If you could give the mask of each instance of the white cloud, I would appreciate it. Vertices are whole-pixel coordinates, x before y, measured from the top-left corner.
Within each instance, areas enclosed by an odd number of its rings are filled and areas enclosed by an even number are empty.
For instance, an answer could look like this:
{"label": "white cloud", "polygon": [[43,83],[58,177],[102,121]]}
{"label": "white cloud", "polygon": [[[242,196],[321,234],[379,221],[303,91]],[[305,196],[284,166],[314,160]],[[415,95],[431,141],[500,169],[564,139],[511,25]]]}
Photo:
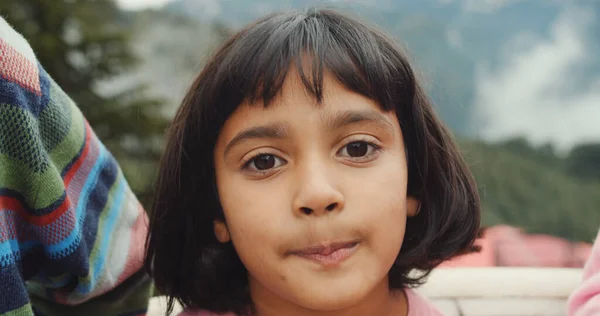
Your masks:
{"label": "white cloud", "polygon": [[463,0],[462,3],[464,10],[468,12],[489,13],[494,12],[502,7],[510,4],[520,0]]}
{"label": "white cloud", "polygon": [[221,12],[221,5],[219,0],[183,0],[179,2],[179,6],[191,15],[192,15],[198,18],[210,20],[218,16]]}
{"label": "white cloud", "polygon": [[[459,0],[460,3],[464,11],[468,12],[483,13],[492,13],[501,8],[505,6],[520,0]],[[443,5],[451,4],[457,2],[454,0],[438,0],[439,3]],[[544,0],[549,1],[551,0]]]}
{"label": "white cloud", "polygon": [[199,0],[197,2],[200,7],[200,9],[204,16],[213,18],[217,16],[221,13],[221,6],[218,0]]}
{"label": "white cloud", "polygon": [[579,79],[573,69],[598,55],[586,47],[586,32],[592,30],[594,18],[590,11],[571,8],[562,13],[553,24],[550,39],[537,39],[535,43],[523,44],[523,38],[531,41],[532,37],[525,34],[516,35],[515,41],[505,53],[505,59],[501,66],[493,69],[483,62],[478,65],[475,82],[476,89],[474,122],[483,138],[493,141],[513,136],[523,135],[536,144],[551,142],[561,150],[567,150],[577,143],[593,140],[600,140],[600,76],[595,77],[589,86],[573,91],[572,83]]}
{"label": "white cloud", "polygon": [[330,2],[338,3],[353,4],[357,4],[367,6],[375,6],[377,5],[377,1],[375,0],[330,0]]}
{"label": "white cloud", "polygon": [[135,10],[149,8],[157,8],[162,6],[168,2],[173,1],[171,0],[117,0],[118,5],[122,8],[128,10]]}

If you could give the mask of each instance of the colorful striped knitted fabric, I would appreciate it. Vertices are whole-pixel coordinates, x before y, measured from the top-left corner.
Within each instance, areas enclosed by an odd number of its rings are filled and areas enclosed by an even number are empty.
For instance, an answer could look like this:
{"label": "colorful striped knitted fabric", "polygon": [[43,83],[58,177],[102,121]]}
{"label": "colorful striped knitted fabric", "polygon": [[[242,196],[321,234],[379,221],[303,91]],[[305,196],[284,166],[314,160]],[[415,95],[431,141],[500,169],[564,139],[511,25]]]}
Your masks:
{"label": "colorful striped knitted fabric", "polygon": [[0,17],[0,316],[43,315],[145,315],[152,287],[149,279],[141,270],[145,236],[147,232],[147,217],[131,190],[115,160],[98,139],[75,104],[49,76],[38,62],[29,44]]}

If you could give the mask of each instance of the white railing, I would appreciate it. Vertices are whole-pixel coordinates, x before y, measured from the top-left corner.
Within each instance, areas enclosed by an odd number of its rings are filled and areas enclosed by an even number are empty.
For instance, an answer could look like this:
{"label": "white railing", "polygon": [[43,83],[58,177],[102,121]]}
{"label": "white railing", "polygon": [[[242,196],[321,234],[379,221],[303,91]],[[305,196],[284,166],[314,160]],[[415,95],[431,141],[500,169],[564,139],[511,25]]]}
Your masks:
{"label": "white railing", "polygon": [[[493,267],[491,268],[442,268],[434,270],[430,275],[426,283],[416,291],[429,298],[446,316],[566,316],[566,301],[571,292],[580,284],[582,269],[554,268],[539,268]],[[165,304],[164,298],[153,298],[147,316],[164,316]],[[176,315],[181,310],[178,306],[172,315]]]}
{"label": "white railing", "polygon": [[427,281],[418,291],[435,303],[446,316],[529,316],[566,316],[566,302],[568,297],[579,284],[581,279],[582,269],[554,268],[540,268],[495,267],[491,268],[451,268],[434,270]]}

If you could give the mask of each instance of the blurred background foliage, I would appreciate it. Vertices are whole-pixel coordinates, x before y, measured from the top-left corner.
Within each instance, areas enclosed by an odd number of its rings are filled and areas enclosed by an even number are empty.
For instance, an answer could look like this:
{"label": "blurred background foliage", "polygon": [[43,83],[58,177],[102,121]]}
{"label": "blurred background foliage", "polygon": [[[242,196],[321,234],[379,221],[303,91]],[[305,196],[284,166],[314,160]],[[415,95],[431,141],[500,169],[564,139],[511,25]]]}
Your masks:
{"label": "blurred background foliage", "polygon": [[[160,9],[124,11],[112,0],[1,0],[0,14],[28,39],[43,66],[53,78],[76,102],[99,136],[119,161],[134,190],[146,207],[151,203],[151,189],[162,147],[164,131],[187,87],[213,49],[251,16],[242,14],[250,9],[239,3],[216,18],[209,18],[184,5],[194,0],[178,0]],[[376,22],[403,39],[425,70],[439,67],[430,88],[443,118],[458,135],[460,145],[478,181],[484,205],[483,225],[508,224],[524,228],[528,232],[550,234],[576,241],[592,241],[600,224],[600,142],[579,142],[567,150],[558,150],[551,142],[533,145],[525,136],[506,137],[499,141],[481,140],[476,132],[468,129],[464,119],[471,110],[468,105],[473,97],[473,66],[462,56],[446,47],[434,47],[423,38],[437,42],[446,27],[439,17],[434,20],[420,12],[409,15],[404,9],[400,14],[386,7],[370,15]],[[490,48],[482,48],[480,54],[491,54]],[[450,98],[442,92],[451,90]],[[273,0],[260,3],[278,3]],[[453,70],[444,67],[449,64]]]}

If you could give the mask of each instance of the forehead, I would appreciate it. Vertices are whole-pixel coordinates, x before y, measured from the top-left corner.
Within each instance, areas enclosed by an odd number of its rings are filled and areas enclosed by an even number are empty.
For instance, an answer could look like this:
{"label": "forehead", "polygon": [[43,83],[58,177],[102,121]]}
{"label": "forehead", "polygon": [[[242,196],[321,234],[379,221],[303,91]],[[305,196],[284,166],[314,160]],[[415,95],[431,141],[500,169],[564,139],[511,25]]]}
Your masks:
{"label": "forehead", "polygon": [[287,77],[279,94],[266,107],[261,100],[253,103],[244,102],[235,110],[225,123],[222,129],[220,138],[228,139],[232,137],[239,131],[254,126],[272,123],[285,123],[291,125],[322,124],[333,116],[346,111],[371,111],[379,113],[386,117],[390,121],[396,121],[393,111],[383,111],[375,101],[348,89],[335,79],[332,74],[325,72],[323,79],[323,100],[319,103],[314,95],[308,91],[296,71],[291,70]]}

